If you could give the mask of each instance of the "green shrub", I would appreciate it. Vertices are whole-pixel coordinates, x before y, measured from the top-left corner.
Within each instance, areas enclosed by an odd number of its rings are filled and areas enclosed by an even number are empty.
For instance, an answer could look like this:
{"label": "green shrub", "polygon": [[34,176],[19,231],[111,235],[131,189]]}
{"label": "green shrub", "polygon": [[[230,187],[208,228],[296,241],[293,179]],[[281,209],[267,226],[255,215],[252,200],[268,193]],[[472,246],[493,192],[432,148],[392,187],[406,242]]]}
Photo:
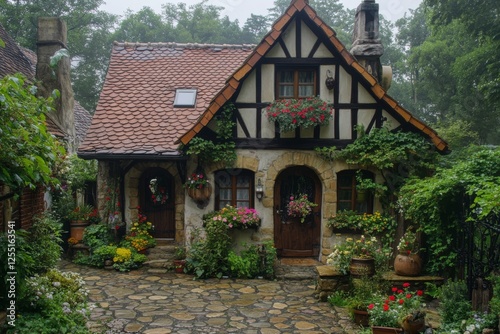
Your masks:
{"label": "green shrub", "polygon": [[440,289],[440,306],[439,306],[443,324],[458,324],[471,317],[472,311],[471,305],[468,299],[468,294],[467,287],[464,281],[453,281],[449,280]]}
{"label": "green shrub", "polygon": [[94,250],[101,246],[108,245],[114,241],[114,237],[111,232],[111,229],[105,224],[94,224],[86,227],[84,232],[83,239],[84,244],[88,246],[93,250]]}
{"label": "green shrub", "polygon": [[328,303],[332,306],[342,307],[346,307],[348,303],[348,299],[349,295],[347,292],[340,290],[336,291],[334,291],[327,299]]}
{"label": "green shrub", "polygon": [[62,241],[61,237],[62,233],[62,224],[49,213],[46,213],[35,220],[34,224],[29,228],[28,233],[31,246],[31,256],[34,260],[32,273],[42,273],[55,266],[60,259],[62,251],[61,245]]}
{"label": "green shrub", "polygon": [[187,271],[195,274],[198,278],[217,277],[221,277],[229,272],[228,256],[231,244],[231,239],[227,232],[227,226],[224,222],[218,221],[212,221],[205,224],[206,237],[202,238],[199,230],[193,231],[193,239],[186,263]]}
{"label": "green shrub", "polygon": [[[21,293],[24,289],[27,278],[34,273],[34,261],[32,257],[32,250],[28,238],[28,232],[24,230],[15,230],[15,271],[17,272],[16,277],[16,292]],[[14,239],[8,238],[7,234],[2,234],[0,237],[0,259],[2,259],[0,266],[0,308],[4,310],[7,306],[8,299],[7,298],[7,288],[8,284],[6,280],[8,277],[7,273],[12,271],[9,267],[9,262],[3,259],[9,259],[12,252],[12,244],[8,241]]]}
{"label": "green shrub", "polygon": [[228,255],[228,261],[230,269],[232,275],[241,278],[252,278],[256,277],[259,273],[260,269],[260,258],[257,246],[253,245],[248,245],[241,253],[241,255],[236,254],[234,251],[230,251]]}
{"label": "green shrub", "polygon": [[262,243],[261,248],[262,253],[263,252],[264,256],[264,260],[261,264],[261,275],[268,279],[273,279],[275,276],[275,262],[277,258],[277,252],[272,241],[269,240]]}

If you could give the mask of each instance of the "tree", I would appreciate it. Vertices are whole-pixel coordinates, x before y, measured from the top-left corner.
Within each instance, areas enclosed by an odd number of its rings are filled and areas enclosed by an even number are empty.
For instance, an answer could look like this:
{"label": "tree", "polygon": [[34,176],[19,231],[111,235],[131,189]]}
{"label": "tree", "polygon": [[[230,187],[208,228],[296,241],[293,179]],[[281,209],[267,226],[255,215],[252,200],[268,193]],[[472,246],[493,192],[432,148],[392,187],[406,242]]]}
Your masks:
{"label": "tree", "polygon": [[139,42],[161,42],[172,41],[174,36],[172,27],[163,22],[161,14],[157,14],[149,7],[144,7],[136,13],[135,13],[130,10],[126,10],[124,19],[120,23],[114,34],[114,40],[120,41]]}
{"label": "tree", "polygon": [[202,0],[200,3],[187,7],[185,3],[172,4],[168,3],[162,6],[163,10],[163,21],[169,23],[174,31],[174,35],[175,41],[183,43],[193,42],[200,43],[226,43],[235,44],[250,43],[254,42],[254,38],[249,38],[248,34],[243,33],[237,20],[232,21],[226,16],[220,19],[220,13],[224,8],[219,6],[207,5],[207,0]]}
{"label": "tree", "polygon": [[38,185],[54,184],[58,182],[53,176],[53,172],[56,166],[60,161],[60,157],[64,153],[64,149],[47,130],[45,123],[45,114],[52,110],[53,98],[46,99],[36,96],[36,86],[25,86],[25,79],[22,75],[18,74],[13,76],[7,76],[0,80],[0,110],[2,117],[0,124],[0,182],[10,188],[14,194],[26,187],[34,188]]}
{"label": "tree", "polygon": [[[500,143],[500,133],[498,129],[500,124],[500,15],[500,2],[493,0],[425,0],[425,4],[429,6],[430,20],[433,30],[433,34],[439,34],[440,30],[460,26],[469,38],[462,41],[462,48],[465,52],[460,53],[453,68],[457,81],[458,93],[465,94],[466,100],[462,101],[463,105],[461,110],[466,110],[470,116],[469,108],[474,110],[472,120],[473,127],[480,133],[483,142],[492,143]],[[487,129],[480,127],[487,123]],[[482,119],[486,112],[486,121]]]}

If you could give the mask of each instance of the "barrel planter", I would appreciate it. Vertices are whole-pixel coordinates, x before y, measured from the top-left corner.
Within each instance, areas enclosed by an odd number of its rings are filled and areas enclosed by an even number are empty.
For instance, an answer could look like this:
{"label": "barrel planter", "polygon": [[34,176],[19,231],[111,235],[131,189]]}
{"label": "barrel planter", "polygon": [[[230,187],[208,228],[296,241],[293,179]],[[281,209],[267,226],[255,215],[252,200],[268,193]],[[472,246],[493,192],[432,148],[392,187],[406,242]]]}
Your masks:
{"label": "barrel planter", "polygon": [[369,276],[373,276],[375,273],[375,262],[374,258],[359,258],[353,257],[351,260],[349,267],[349,271],[351,276],[356,277]]}

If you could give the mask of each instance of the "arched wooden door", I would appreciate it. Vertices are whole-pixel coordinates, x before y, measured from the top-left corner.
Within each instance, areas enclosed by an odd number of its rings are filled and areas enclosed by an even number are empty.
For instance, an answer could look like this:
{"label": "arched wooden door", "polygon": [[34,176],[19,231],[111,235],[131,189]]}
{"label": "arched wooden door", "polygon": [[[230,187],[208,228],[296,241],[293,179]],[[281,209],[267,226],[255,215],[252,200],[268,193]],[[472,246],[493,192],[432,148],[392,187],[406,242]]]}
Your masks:
{"label": "arched wooden door", "polygon": [[[153,235],[156,238],[162,238],[171,239],[175,238],[175,210],[174,181],[172,175],[162,168],[150,168],[143,172],[140,179],[139,186],[139,192],[141,211],[154,226]],[[153,193],[151,189],[152,179],[156,186],[156,193],[160,195],[153,199]]]}
{"label": "arched wooden door", "polygon": [[[316,174],[311,169],[301,166],[289,168],[280,173],[275,183],[274,192],[274,240],[279,256],[286,257],[315,257],[319,255],[320,245],[322,191],[320,181]],[[305,222],[301,223],[298,219],[289,217],[287,213],[287,207],[291,196],[296,196],[300,194],[307,194],[309,200],[318,205],[313,208],[313,213],[305,218]]]}

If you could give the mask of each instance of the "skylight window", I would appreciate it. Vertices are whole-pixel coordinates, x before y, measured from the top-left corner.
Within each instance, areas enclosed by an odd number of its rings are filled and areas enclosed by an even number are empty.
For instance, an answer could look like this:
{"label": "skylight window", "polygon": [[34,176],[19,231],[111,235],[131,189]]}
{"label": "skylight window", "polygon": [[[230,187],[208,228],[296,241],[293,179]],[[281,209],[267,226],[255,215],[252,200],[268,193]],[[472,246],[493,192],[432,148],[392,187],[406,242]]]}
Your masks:
{"label": "skylight window", "polygon": [[174,107],[194,107],[196,102],[197,89],[176,89],[176,93],[174,103]]}

